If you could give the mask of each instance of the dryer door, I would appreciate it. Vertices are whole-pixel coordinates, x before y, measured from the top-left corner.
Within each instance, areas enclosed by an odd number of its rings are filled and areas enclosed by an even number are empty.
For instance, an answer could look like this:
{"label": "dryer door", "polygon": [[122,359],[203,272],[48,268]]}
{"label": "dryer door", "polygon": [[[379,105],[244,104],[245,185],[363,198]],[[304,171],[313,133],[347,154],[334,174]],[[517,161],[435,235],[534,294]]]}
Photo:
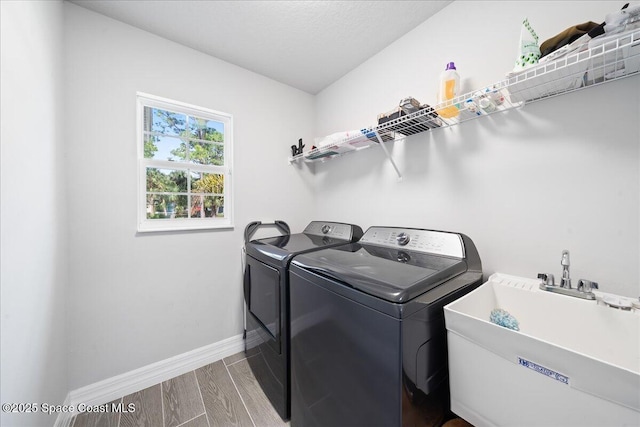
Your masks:
{"label": "dryer door", "polygon": [[248,313],[258,322],[259,326],[256,330],[247,330],[248,334],[258,334],[252,337],[247,336],[248,340],[258,340],[260,344],[267,342],[277,353],[281,353],[281,328],[280,324],[281,276],[279,270],[248,256],[244,280],[245,301],[247,305]]}

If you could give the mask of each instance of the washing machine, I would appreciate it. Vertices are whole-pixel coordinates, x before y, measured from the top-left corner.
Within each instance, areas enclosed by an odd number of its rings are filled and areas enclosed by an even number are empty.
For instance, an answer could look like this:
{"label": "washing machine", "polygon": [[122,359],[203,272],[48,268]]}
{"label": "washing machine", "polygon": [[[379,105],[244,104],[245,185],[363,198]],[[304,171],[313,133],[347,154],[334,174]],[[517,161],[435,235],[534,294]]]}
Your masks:
{"label": "washing machine", "polygon": [[290,267],[292,426],[379,426],[440,425],[448,411],[446,334],[443,306],[476,288],[482,283],[481,261],[473,241],[463,234],[443,231],[389,227],[370,227],[359,241],[296,256]]}
{"label": "washing machine", "polygon": [[251,369],[262,389],[280,416],[286,421],[290,416],[290,403],[289,280],[288,269],[293,256],[356,241],[363,235],[362,229],[356,225],[335,222],[313,221],[301,233],[291,234],[288,225],[280,220],[273,224],[285,234],[275,237],[250,240],[252,234],[263,223],[253,222],[245,228],[245,260],[244,283],[245,313],[245,347]]}

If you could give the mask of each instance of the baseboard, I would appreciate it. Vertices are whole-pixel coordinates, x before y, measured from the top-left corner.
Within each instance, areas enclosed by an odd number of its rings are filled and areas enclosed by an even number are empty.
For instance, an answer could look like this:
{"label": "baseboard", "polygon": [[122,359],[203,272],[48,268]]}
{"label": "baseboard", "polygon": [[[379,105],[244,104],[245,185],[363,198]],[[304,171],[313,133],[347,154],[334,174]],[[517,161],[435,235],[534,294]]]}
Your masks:
{"label": "baseboard", "polygon": [[[100,405],[141,390],[240,352],[244,350],[243,335],[238,335],[233,337],[142,367],[98,382],[69,392],[65,403],[76,406],[81,403],[88,405]],[[61,413],[56,420],[55,427],[67,427],[74,414],[65,414]]]}
{"label": "baseboard", "polygon": [[[56,419],[55,424],[54,422],[54,427],[69,427],[75,413],[67,412],[60,412]],[[65,406],[70,406],[70,393],[68,393],[63,404]]]}

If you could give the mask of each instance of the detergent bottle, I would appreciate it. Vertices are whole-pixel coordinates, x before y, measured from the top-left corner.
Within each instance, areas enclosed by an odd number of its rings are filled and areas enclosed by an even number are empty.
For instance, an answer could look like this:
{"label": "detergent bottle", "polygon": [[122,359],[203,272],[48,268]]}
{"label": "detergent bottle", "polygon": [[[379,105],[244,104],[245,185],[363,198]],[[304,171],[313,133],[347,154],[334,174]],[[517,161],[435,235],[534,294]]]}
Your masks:
{"label": "detergent bottle", "polygon": [[[460,84],[460,79],[455,66],[454,62],[449,62],[446,67],[445,71],[442,72],[440,80],[439,97],[439,104],[441,104],[451,100],[458,95]],[[438,109],[437,113],[444,118],[452,118],[458,116],[459,112],[457,107],[454,105],[448,105],[448,106]]]}

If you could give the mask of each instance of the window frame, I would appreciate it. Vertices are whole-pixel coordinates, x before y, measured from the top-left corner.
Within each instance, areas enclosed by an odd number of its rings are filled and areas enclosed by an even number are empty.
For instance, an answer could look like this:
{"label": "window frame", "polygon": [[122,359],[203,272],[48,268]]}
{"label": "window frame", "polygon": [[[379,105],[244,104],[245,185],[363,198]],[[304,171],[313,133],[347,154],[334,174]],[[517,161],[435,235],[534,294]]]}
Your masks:
{"label": "window frame", "polygon": [[[219,229],[233,229],[233,176],[232,172],[233,160],[233,116],[230,114],[140,92],[136,92],[136,120],[137,128],[136,135],[138,168],[137,199],[137,232],[177,231]],[[145,130],[144,125],[144,111],[145,107],[160,109],[176,113],[204,118],[224,124],[224,162],[223,166],[213,165],[202,165],[186,162],[179,162],[145,158],[144,153]],[[178,170],[193,170],[204,173],[222,174],[224,181],[224,217],[153,219],[147,219],[147,167]],[[187,188],[187,192],[191,194],[191,188]]]}

